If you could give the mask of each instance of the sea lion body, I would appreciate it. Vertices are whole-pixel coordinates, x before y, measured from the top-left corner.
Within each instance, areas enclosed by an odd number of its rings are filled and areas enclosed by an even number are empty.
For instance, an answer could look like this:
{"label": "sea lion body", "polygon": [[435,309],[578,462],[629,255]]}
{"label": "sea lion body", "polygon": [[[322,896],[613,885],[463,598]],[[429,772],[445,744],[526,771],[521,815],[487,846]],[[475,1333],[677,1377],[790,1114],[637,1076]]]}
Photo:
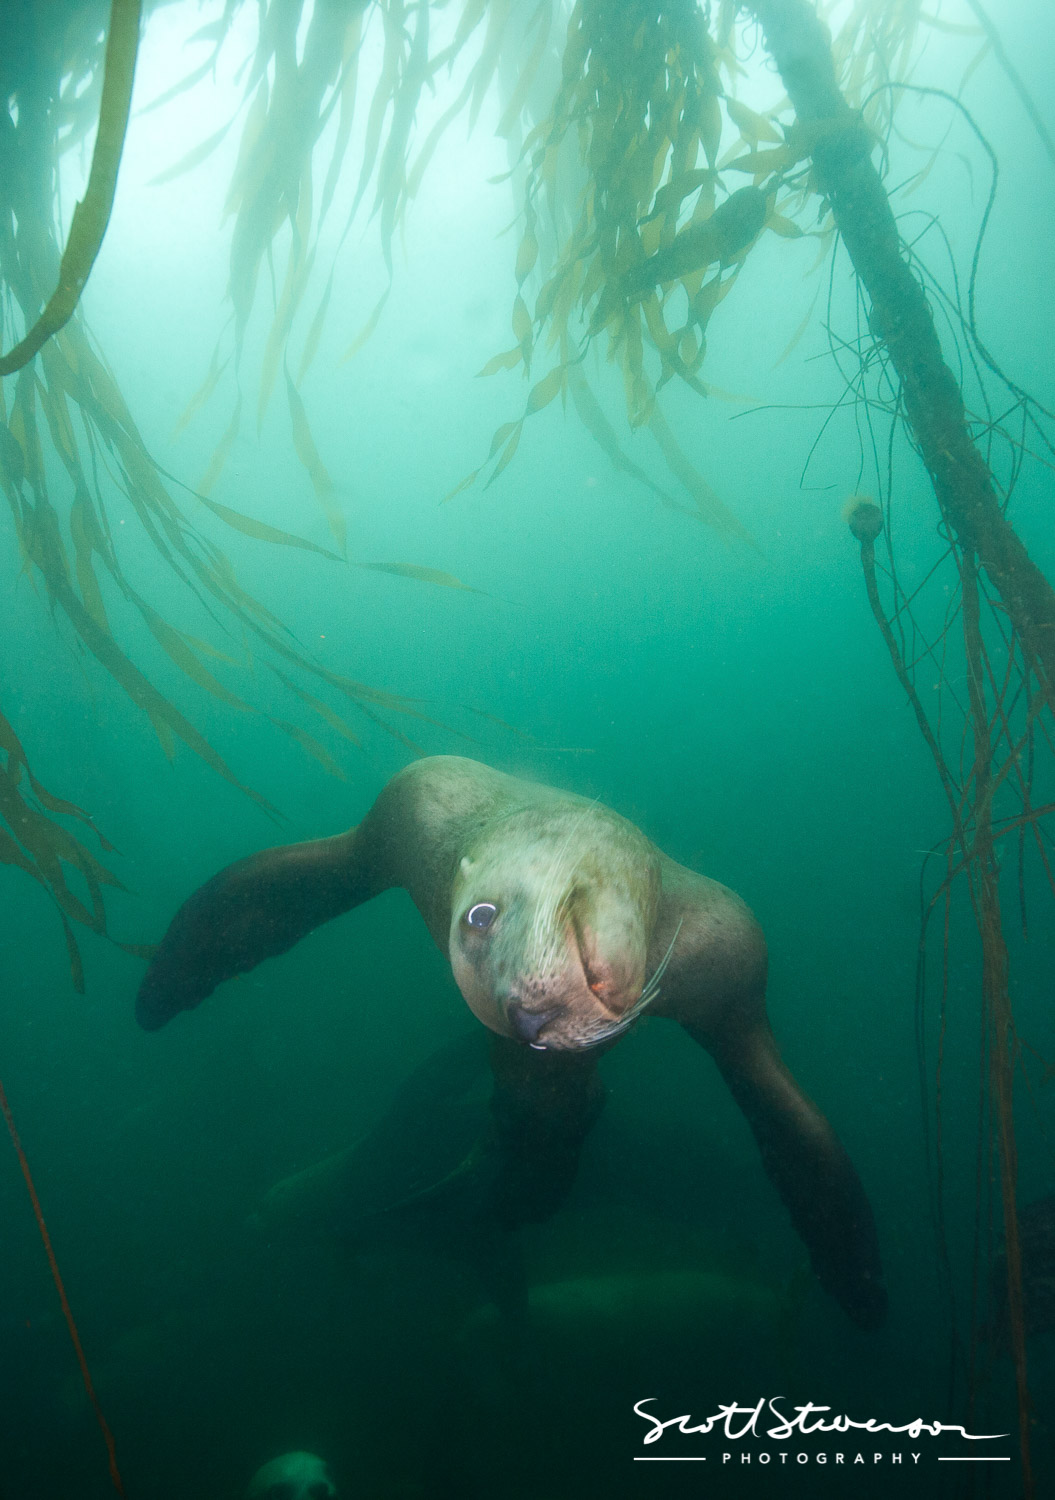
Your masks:
{"label": "sea lion body", "polygon": [[759,924],[735,893],[664,856],[635,825],[599,803],[515,778],[460,757],[434,757],[412,763],[387,784],[361,825],[338,837],[261,852],[222,871],[184,903],[154,955],[137,997],[137,1017],[150,1030],[201,1002],[220,982],[291,946],[316,926],[394,886],[406,888],[441,949],[470,1008],[492,1033],[494,1148],[500,1161],[492,1203],[496,1218],[507,1227],[549,1215],[564,1198],[573,1180],[581,1146],[604,1098],[595,1063],[643,1009],[677,1022],[713,1056],[760,1145],[764,1166],[787,1206],[822,1282],[859,1324],[874,1327],[883,1317],[885,1301],[874,1221],[858,1176],[826,1119],[802,1092],[780,1058],[765,1012],[766,948]]}

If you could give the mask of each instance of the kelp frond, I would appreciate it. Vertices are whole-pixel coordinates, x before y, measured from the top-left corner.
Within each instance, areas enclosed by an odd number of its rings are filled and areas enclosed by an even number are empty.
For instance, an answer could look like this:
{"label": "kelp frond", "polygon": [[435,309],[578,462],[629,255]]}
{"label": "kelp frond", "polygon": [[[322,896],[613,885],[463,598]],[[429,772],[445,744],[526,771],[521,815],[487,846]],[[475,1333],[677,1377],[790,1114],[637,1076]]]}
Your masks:
{"label": "kelp frond", "polygon": [[[709,391],[703,373],[709,323],[765,229],[786,240],[814,236],[826,247],[834,241],[830,208],[818,193],[809,159],[826,122],[802,126],[779,94],[767,107],[751,107],[737,95],[753,40],[734,0],[710,9],[685,0],[577,0],[568,23],[560,84],[548,115],[527,136],[524,151],[526,170],[512,318],[515,345],[489,362],[482,374],[520,367],[534,382],[524,415],[540,408],[553,378],[572,391],[587,426],[618,467],[630,472],[586,382],[585,355],[598,342],[621,373],[628,423],[651,431],[673,478],[691,497],[693,513],[729,537],[745,534],[679,444],[659,408],[659,392],[673,379],[704,397]],[[860,132],[871,141],[888,131],[898,96],[878,84],[912,71],[921,24],[941,24],[934,7],[926,14],[918,0],[840,2],[827,7],[837,27],[834,54],[845,95],[863,109]],[[486,473],[490,483],[514,457],[524,418],[498,428],[487,459],[458,489]],[[557,362],[540,381],[534,365],[555,358]]]}
{"label": "kelp frond", "polygon": [[[64,932],[74,987],[81,993],[84,989],[83,967],[72,923],[80,924],[100,935],[107,934],[103,886],[121,888],[121,883],[68,824],[90,831],[103,854],[115,852],[88,814],[74,804],[49,792],[33,774],[24,750],[9,720],[0,712],[0,863],[19,869],[43,887],[56,906]],[[81,894],[69,883],[72,874],[81,888]]]}
{"label": "kelp frond", "polygon": [[[547,39],[551,0],[544,0],[523,22],[510,0],[465,0],[457,16],[428,0],[315,0],[298,55],[297,39],[306,15],[306,0],[262,0],[256,51],[245,84],[245,117],[236,165],[225,203],[232,220],[229,291],[233,312],[233,368],[237,371],[247,325],[257,300],[262,266],[272,263],[281,231],[288,233],[285,268],[277,283],[256,393],[256,421],[261,421],[282,370],[296,452],[307,470],[338,544],[344,539],[298,387],[314,360],[329,309],[335,267],[331,269],[295,361],[289,352],[295,324],[310,288],[322,232],[343,177],[352,130],[362,109],[362,153],[350,177],[354,184],[337,254],[358,214],[374,216],[390,284],[371,308],[366,308],[346,351],[350,357],[377,328],[392,283],[394,235],[444,132],[461,112],[473,122],[500,62],[503,47],[532,38],[517,97],[528,87]],[[459,67],[457,92],[415,152],[420,100],[451,80]],[[364,37],[370,24],[381,28],[381,65],[364,90],[360,65]],[[236,398],[230,423],[207,470],[210,484],[218,478],[242,419],[242,402]],[[321,195],[316,195],[313,176],[320,142],[330,120],[335,121]],[[464,60],[475,39],[479,51],[470,63]],[[438,37],[434,11],[445,23]]]}
{"label": "kelp frond", "polygon": [[14,349],[0,359],[0,378],[22,370],[50,337],[68,322],[79,300],[102,243],[111,212],[130,108],[141,19],[141,0],[112,0],[97,132],[89,179],[84,199],[76,205],[59,270],[58,285],[40,316]]}
{"label": "kelp frond", "polygon": [[[107,10],[91,0],[70,7],[67,27],[11,27],[9,12],[0,16],[0,287],[0,328],[7,335],[22,325],[37,348],[0,389],[0,488],[10,510],[24,573],[54,615],[145,715],[169,756],[178,740],[270,814],[276,812],[259,792],[244,784],[190,717],[157,686],[141,650],[123,644],[114,611],[131,612],[179,675],[230,709],[258,715],[278,728],[334,775],[342,771],[324,744],[299,723],[257,708],[223,679],[254,649],[277,666],[294,702],[351,743],[358,739],[344,719],[352,708],[417,749],[388,719],[389,713],[426,719],[414,703],[330,670],[310,656],[270,608],[242,587],[225,552],[192,521],[165,481],[105,360],[67,299],[88,273],[109,213],[138,35],[138,8],[117,0],[112,10],[123,31],[106,48],[107,82],[100,90]],[[0,747],[4,753],[1,858],[44,884],[62,914],[76,977],[80,972],[70,922],[105,933],[104,887],[118,882],[62,821],[87,817],[35,782],[11,724],[1,720]],[[223,652],[167,619],[127,566],[137,527],[192,601],[232,643]],[[65,255],[60,255],[55,210],[59,158],[66,141],[81,138],[86,99],[102,111],[88,192],[75,211]],[[203,496],[198,501],[223,524],[260,542],[321,552],[336,566],[338,555]],[[318,489],[329,485],[304,421],[297,427],[296,392],[289,396],[301,457],[317,467]],[[87,893],[82,896],[66,881],[67,868],[77,873]],[[309,680],[335,699],[336,707],[304,686]],[[54,316],[56,282],[64,302],[61,319]],[[113,514],[116,498],[127,514],[118,524]]]}
{"label": "kelp frond", "polygon": [[[730,289],[750,249],[774,211],[776,177],[792,163],[791,152],[769,121],[726,99],[721,74],[723,59],[700,8],[686,0],[665,4],[641,0],[614,7],[601,0],[578,0],[569,18],[560,85],[548,116],[526,136],[523,229],[516,260],[517,293],[512,316],[515,346],[491,362],[484,373],[520,365],[528,374],[539,357],[558,361],[531,389],[524,416],[542,408],[576,371],[571,389],[579,412],[589,411],[588,427],[620,468],[628,469],[612,434],[604,431],[583,365],[589,346],[603,338],[609,359],[621,369],[628,423],[651,430],[672,474],[691,499],[693,512],[733,538],[747,535],[682,449],[658,407],[658,392],[673,377],[705,396],[701,375],[709,318]],[[772,162],[746,158],[732,167],[756,178],[752,185],[727,188],[718,162],[724,126],[723,106],[756,135],[779,142]],[[490,483],[512,458],[524,419],[492,442]],[[539,287],[529,308],[527,284],[534,275]]]}

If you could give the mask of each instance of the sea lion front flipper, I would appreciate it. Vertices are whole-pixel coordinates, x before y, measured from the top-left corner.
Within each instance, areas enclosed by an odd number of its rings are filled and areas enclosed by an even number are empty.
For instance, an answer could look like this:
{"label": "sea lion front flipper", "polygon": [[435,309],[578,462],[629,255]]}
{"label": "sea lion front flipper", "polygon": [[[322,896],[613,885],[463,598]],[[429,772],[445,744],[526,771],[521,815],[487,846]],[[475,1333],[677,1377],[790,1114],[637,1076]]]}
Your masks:
{"label": "sea lion front flipper", "polygon": [[887,1302],[874,1217],[864,1189],[851,1160],[826,1118],[803,1092],[781,1058],[768,1023],[761,1022],[731,1042],[716,1046],[714,1038],[687,1029],[715,1058],[727,1084],[748,1121],[759,1146],[765,1170],[786,1205],[795,1228],[809,1250],[813,1268],[825,1290],[836,1299],[855,1323],[866,1329],[878,1328],[886,1316]]}
{"label": "sea lion front flipper", "polygon": [[252,969],[263,960],[287,951],[316,927],[367,900],[380,889],[356,845],[357,829],[339,836],[268,849],[228,866],[196,891],[178,911],[155,952],[136,996],[136,1017],[144,1029],[157,1030],[182,1010],[195,1007],[223,981]]}

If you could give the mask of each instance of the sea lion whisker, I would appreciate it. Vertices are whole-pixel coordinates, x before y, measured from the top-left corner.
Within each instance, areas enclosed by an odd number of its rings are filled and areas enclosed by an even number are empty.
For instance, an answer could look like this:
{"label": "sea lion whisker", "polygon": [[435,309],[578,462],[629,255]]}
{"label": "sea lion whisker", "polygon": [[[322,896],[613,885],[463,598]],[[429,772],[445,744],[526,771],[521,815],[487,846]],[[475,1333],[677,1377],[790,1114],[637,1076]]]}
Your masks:
{"label": "sea lion whisker", "polygon": [[663,961],[656,970],[642,994],[632,1007],[617,1021],[592,1034],[589,1038],[580,1044],[580,1048],[590,1048],[625,1032],[631,1025],[660,994],[660,986],[659,982],[673,949],[673,940]]}
{"label": "sea lion whisker", "polygon": [[622,1016],[617,1024],[622,1029],[628,1027],[658,996],[660,992],[659,984],[654,984],[639,997],[638,1001]]}
{"label": "sea lion whisker", "polygon": [[675,944],[682,926],[682,920],[679,920],[673,937],[664,956],[647,982],[639,998],[629,1010],[613,1025],[604,1029],[584,1045],[591,1046],[612,1036],[625,1031],[658,996],[660,992],[660,982],[672,956]]}
{"label": "sea lion whisker", "polygon": [[682,918],[678,923],[673,937],[664,956],[646,983],[638,1000],[624,1019],[631,1020],[656,998],[660,991],[660,982],[668,966],[683,923]]}
{"label": "sea lion whisker", "polygon": [[642,995],[632,1008],[621,1019],[628,1024],[639,1016],[657,997],[660,992],[659,986],[656,985]]}
{"label": "sea lion whisker", "polygon": [[673,936],[667,950],[648,981],[645,987],[646,992],[653,986],[658,984],[666,970],[672,957],[675,945],[685,919],[681,918],[678,922]]}
{"label": "sea lion whisker", "polygon": [[629,1027],[632,1018],[625,1018],[590,1035],[576,1044],[576,1050],[587,1050],[623,1033]]}

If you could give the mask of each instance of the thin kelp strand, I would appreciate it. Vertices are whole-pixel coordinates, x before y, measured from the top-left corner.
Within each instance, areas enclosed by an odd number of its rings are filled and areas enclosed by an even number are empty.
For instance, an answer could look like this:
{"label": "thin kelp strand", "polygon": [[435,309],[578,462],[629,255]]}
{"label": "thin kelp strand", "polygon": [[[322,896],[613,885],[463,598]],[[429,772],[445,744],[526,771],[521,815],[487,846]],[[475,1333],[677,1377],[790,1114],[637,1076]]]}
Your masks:
{"label": "thin kelp strand", "polygon": [[442,570],[421,565],[405,563],[356,563],[357,567],[371,571],[377,571],[450,589],[490,597],[485,591],[466,584],[452,574]]}
{"label": "thin kelp strand", "polygon": [[228,424],[211,455],[206,468],[197,485],[197,491],[207,498],[220,476],[239,432],[242,406],[242,398],[239,392]]}
{"label": "thin kelp strand", "polygon": [[25,774],[38,800],[50,811],[76,819],[91,828],[105,851],[112,851],[113,847],[96,828],[90,815],[71,802],[52,795],[34,776],[24,749],[12,726],[5,716],[0,711],[0,747],[8,757],[8,768],[17,767]]}
{"label": "thin kelp strand", "polygon": [[163,185],[179,177],[198,166],[210,157],[226,136],[237,116],[237,111],[225,124],[203,141],[189,151],[175,163],[150,179],[148,186],[155,187]]}
{"label": "thin kelp strand", "polygon": [[360,174],[349,216],[349,224],[354,217],[373,174],[382,137],[384,119],[397,92],[402,64],[404,35],[401,15],[396,12],[396,7],[382,7],[382,23],[384,34],[384,50],[381,71],[371,102],[367,120]]}
{"label": "thin kelp strand", "polygon": [[327,315],[334,282],[334,272],[332,268],[324,292],[305,339],[296,379],[297,386],[301,384],[316,355]]}
{"label": "thin kelp strand", "polygon": [[414,32],[393,104],[388,134],[379,170],[375,211],[379,211],[379,221],[381,248],[390,277],[392,273],[392,237],[407,196],[406,170],[408,150],[419,98],[428,78],[428,49],[430,0],[418,0]]}
{"label": "thin kelp strand", "polygon": [[254,539],[276,545],[308,550],[335,562],[345,561],[340,555],[304,538],[248,516],[216,501],[204,494],[196,494],[203,505],[232,529]]}
{"label": "thin kelp strand", "polygon": [[[294,317],[309,279],[314,261],[314,249],[303,256],[291,253],[288,260],[286,274],[261,360],[257,408],[257,430],[259,434],[280,364],[284,360]],[[308,206],[298,217],[299,228],[305,236],[311,216]]]}
{"label": "thin kelp strand", "polygon": [[298,725],[271,715],[266,716],[272,724],[297,742],[327,773],[338,779],[346,781],[348,776],[327,749],[314,736]]}
{"label": "thin kelp strand", "polygon": [[350,728],[344,719],[339,715],[326,703],[297,684],[276,667],[272,666],[272,670],[286,688],[315,711],[333,729],[344,738],[357,747],[361,747],[362,741]]}
{"label": "thin kelp strand", "polygon": [[554,12],[553,7],[544,0],[540,0],[526,24],[525,35],[534,27],[535,35],[530,51],[518,68],[516,84],[504,108],[496,129],[498,136],[508,137],[516,130],[524,111],[550,36]]}
{"label": "thin kelp strand", "polygon": [[[6,765],[0,765],[0,817],[12,831],[8,833],[0,827],[0,862],[14,866],[37,881],[51,897],[56,906],[64,932],[73,986],[80,993],[84,987],[80,956],[67,917],[104,935],[105,913],[100,886],[120,886],[115,876],[101,865],[81,843],[63,828],[54,815],[70,816],[91,826],[89,817],[67,800],[53,797],[32,774],[23,750],[7,720],[0,714],[1,747],[7,755]],[[79,872],[91,894],[92,908],[90,912],[68,887],[62,868],[63,860]],[[45,818],[22,794],[20,783],[24,774],[36,798],[54,816]],[[99,835],[101,846],[109,851],[113,847]]]}
{"label": "thin kelp strand", "polygon": [[212,395],[230,362],[230,355],[220,361],[220,346],[218,342],[214,349],[205,378],[177,419],[169,437],[172,442],[184,431],[198,411],[202,408]]}
{"label": "thin kelp strand", "polygon": [[356,15],[349,24],[345,33],[341,75],[338,83],[339,97],[339,119],[333,149],[323,189],[318,218],[317,232],[321,232],[339,180],[354,120],[358,80],[358,62],[361,43],[361,15]]}
{"label": "thin kelp strand", "polygon": [[295,452],[308,473],[317,498],[322,507],[334,538],[343,554],[346,548],[346,522],[338,505],[332,480],[319,454],[309,426],[304,405],[287,369],[285,376]]}
{"label": "thin kelp strand", "polygon": [[0,1107],[21,1168],[40,1236],[86,1392],[106,1447],[111,1481],[116,1492],[123,1500],[125,1489],[117,1462],[114,1440],[96,1394],[78,1330],[68,1298],[27,1157],[19,1135],[3,1084],[0,1080]]}

